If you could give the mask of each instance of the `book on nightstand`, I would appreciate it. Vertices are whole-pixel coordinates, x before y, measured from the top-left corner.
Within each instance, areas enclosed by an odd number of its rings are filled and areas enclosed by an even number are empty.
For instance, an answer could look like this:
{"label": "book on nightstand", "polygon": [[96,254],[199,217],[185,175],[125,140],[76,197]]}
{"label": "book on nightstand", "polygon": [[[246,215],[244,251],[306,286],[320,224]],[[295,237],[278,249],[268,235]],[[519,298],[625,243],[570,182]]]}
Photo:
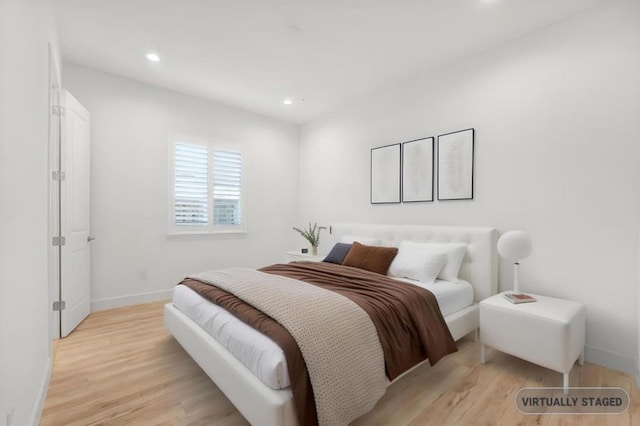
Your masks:
{"label": "book on nightstand", "polygon": [[521,293],[505,293],[504,296],[507,300],[514,304],[526,303],[535,302],[536,300],[535,298],[527,294]]}

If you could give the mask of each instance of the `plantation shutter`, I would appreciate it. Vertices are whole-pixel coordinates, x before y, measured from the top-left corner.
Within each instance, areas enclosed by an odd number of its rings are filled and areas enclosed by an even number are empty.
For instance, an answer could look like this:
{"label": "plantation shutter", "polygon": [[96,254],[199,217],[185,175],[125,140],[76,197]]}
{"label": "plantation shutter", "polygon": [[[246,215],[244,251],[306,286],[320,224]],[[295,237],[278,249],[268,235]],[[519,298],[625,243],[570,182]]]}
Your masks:
{"label": "plantation shutter", "polygon": [[208,226],[208,170],[209,166],[208,147],[199,145],[175,142],[175,197],[174,210],[175,226]]}
{"label": "plantation shutter", "polygon": [[213,158],[213,217],[214,225],[241,225],[242,221],[241,210],[242,180],[242,153],[234,151],[218,149],[214,149]]}

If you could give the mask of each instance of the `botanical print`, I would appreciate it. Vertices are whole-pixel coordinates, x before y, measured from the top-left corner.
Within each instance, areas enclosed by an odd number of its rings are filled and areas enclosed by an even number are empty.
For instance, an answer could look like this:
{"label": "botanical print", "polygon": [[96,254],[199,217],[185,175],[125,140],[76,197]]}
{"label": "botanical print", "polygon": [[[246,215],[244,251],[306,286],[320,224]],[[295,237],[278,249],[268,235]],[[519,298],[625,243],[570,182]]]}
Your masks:
{"label": "botanical print", "polygon": [[463,183],[463,142],[459,140],[453,140],[450,144],[443,157],[445,172],[448,178],[447,180],[443,182],[446,186],[445,190],[452,193],[460,193]]}
{"label": "botanical print", "polygon": [[403,143],[403,202],[433,201],[433,138],[422,139]]}
{"label": "botanical print", "polygon": [[400,144],[396,144],[383,147],[375,148],[371,150],[371,203],[400,203]]}
{"label": "botanical print", "polygon": [[473,199],[473,166],[474,144],[474,128],[462,131],[456,132],[438,136],[438,199],[442,200]]}

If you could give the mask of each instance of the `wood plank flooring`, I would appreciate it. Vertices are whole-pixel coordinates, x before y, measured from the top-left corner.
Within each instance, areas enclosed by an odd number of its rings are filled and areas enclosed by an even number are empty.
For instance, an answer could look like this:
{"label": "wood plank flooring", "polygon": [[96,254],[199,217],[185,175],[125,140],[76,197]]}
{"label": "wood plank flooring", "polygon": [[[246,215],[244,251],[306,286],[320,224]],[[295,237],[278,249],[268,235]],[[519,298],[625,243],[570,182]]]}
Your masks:
{"label": "wood plank flooring", "polygon": [[[68,337],[55,342],[53,372],[40,425],[209,425],[232,426],[248,424],[224,395],[164,328],[162,316],[163,302],[126,307],[92,314]],[[629,390],[633,404],[625,414],[612,416],[527,416],[519,413],[514,406],[514,395],[523,386],[562,386],[562,376],[558,373],[492,350],[487,351],[488,364],[479,364],[479,345],[468,337],[458,342],[460,351],[443,359],[434,367],[423,365],[392,384],[385,395],[371,412],[353,422],[353,426],[376,425],[613,425],[640,425],[640,395],[633,376],[588,363],[573,368],[571,375],[571,386],[619,386]]]}

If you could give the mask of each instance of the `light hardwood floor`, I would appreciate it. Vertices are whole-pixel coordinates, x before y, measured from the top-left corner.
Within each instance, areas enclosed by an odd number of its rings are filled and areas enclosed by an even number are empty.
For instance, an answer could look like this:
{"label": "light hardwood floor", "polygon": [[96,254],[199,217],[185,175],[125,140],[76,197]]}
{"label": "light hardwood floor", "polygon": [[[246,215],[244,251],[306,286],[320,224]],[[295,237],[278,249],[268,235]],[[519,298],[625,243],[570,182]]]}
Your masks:
{"label": "light hardwood floor", "polygon": [[[164,328],[162,317],[162,303],[153,303],[93,313],[67,338],[57,341],[55,345],[53,373],[40,425],[244,425],[248,424],[228,400]],[[633,405],[625,414],[613,416],[526,416],[519,413],[514,406],[514,394],[523,386],[562,386],[562,375],[493,350],[487,352],[488,364],[478,364],[479,345],[469,337],[459,341],[460,351],[440,361],[435,367],[421,366],[392,384],[385,395],[371,412],[355,421],[354,425],[605,425],[640,425],[640,393],[635,385],[635,377],[588,363],[573,368],[571,375],[571,386],[619,386],[629,390]]]}

